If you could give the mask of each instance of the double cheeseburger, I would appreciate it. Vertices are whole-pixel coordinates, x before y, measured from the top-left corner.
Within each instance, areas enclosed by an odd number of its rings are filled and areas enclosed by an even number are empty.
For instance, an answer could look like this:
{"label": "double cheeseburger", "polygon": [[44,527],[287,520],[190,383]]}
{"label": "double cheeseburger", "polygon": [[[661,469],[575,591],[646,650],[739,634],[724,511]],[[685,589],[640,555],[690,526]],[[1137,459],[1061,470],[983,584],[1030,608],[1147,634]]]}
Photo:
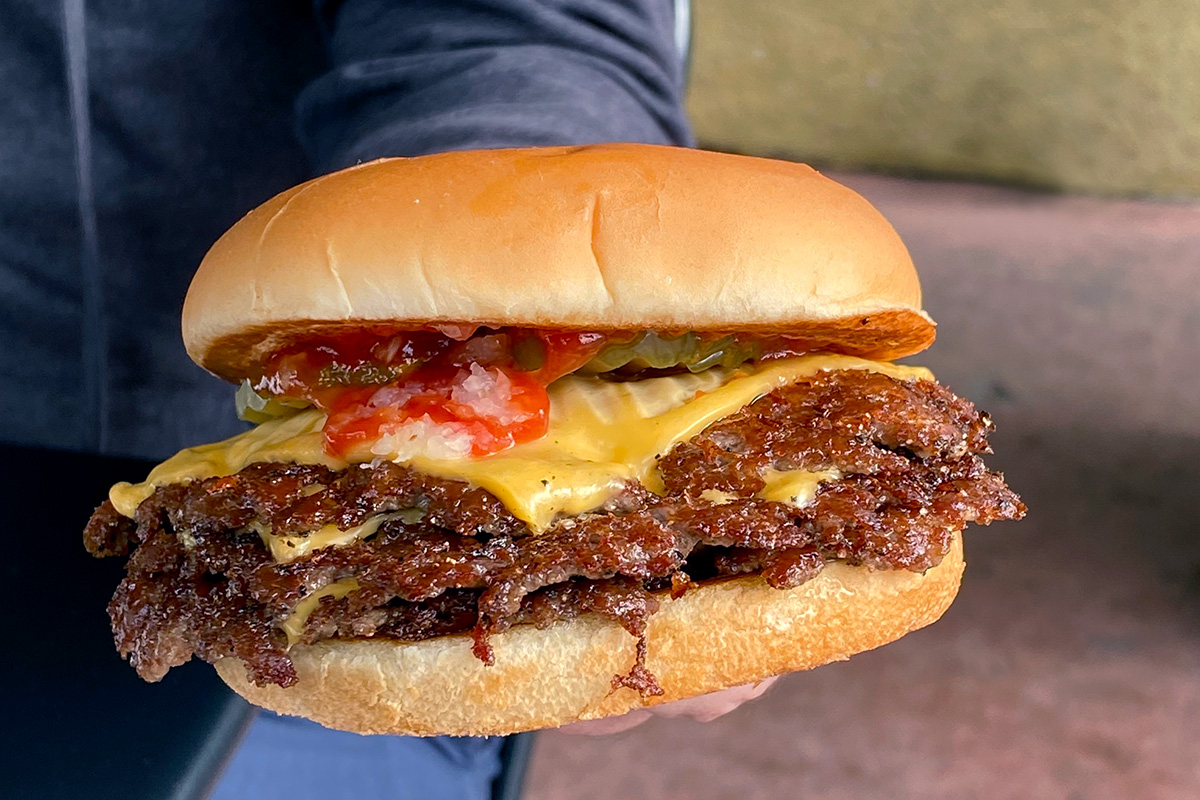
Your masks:
{"label": "double cheeseburger", "polygon": [[910,258],[894,230],[865,199],[803,165],[666,147],[613,145],[455,153],[368,163],[297,186],[252,211],[217,242],[199,267],[182,310],[184,343],[197,364],[236,385],[238,413],[255,426],[226,441],[185,450],[158,465],[141,484],[118,483],[87,525],[85,543],[96,556],[128,556],[127,573],[108,608],[118,649],[148,681],[197,655],[251,703],[355,732],[422,734],[500,734],[613,715],[816,666],[885,644],[940,617],[960,586],[963,526],[1023,516],[1023,504],[981,460],[991,421],[920,368],[889,363],[924,349],[935,338]]}

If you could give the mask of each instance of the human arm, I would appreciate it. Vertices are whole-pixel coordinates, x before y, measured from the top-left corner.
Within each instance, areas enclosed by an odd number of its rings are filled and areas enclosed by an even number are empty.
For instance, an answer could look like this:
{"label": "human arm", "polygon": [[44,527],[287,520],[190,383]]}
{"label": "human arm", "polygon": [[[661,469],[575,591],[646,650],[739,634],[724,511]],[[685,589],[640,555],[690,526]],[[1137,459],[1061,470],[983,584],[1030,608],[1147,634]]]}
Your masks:
{"label": "human arm", "polygon": [[675,46],[673,2],[660,0],[447,0],[443,2],[398,2],[386,0],[327,0],[315,3],[325,34],[332,69],[308,86],[297,101],[297,131],[318,173],[383,156],[412,155],[449,150],[620,141],[690,145],[693,137],[682,106],[682,61]]}

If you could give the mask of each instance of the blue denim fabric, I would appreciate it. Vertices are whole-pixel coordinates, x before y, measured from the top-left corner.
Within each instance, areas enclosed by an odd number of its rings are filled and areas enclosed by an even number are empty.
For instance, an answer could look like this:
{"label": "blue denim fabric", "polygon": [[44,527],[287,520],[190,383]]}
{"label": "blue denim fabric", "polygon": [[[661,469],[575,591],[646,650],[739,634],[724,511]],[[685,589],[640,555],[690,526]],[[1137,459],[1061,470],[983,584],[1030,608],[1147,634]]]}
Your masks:
{"label": "blue denim fabric", "polygon": [[488,800],[492,783],[499,770],[499,752],[503,738],[364,736],[329,730],[311,722],[264,712],[256,719],[209,800],[336,800],[341,797],[360,800]]}

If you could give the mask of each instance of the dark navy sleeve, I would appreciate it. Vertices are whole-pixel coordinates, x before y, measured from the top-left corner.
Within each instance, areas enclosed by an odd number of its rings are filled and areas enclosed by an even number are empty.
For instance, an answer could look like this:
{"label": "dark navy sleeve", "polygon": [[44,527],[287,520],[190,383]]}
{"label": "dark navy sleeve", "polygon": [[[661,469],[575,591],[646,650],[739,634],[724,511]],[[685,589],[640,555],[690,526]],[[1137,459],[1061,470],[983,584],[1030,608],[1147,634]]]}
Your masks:
{"label": "dark navy sleeve", "polygon": [[682,106],[683,68],[675,43],[672,0],[436,0],[427,3],[396,0],[347,0],[315,3],[326,35],[332,69],[307,87],[297,101],[297,132],[319,173],[383,155],[410,155],[461,149],[622,141],[690,145],[693,138]]}

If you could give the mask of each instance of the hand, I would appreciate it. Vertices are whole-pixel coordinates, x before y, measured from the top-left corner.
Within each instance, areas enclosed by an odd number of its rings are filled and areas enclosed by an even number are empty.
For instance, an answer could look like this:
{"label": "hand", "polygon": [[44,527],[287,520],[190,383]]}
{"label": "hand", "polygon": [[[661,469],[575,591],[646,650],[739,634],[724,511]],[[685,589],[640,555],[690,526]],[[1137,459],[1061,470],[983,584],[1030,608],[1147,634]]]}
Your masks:
{"label": "hand", "polygon": [[603,735],[621,732],[632,728],[655,716],[672,718],[687,717],[703,722],[711,721],[732,711],[744,703],[762,695],[778,679],[773,677],[756,684],[748,684],[709,694],[642,709],[637,709],[620,716],[579,722],[564,726],[558,730],[565,733],[591,735]]}

